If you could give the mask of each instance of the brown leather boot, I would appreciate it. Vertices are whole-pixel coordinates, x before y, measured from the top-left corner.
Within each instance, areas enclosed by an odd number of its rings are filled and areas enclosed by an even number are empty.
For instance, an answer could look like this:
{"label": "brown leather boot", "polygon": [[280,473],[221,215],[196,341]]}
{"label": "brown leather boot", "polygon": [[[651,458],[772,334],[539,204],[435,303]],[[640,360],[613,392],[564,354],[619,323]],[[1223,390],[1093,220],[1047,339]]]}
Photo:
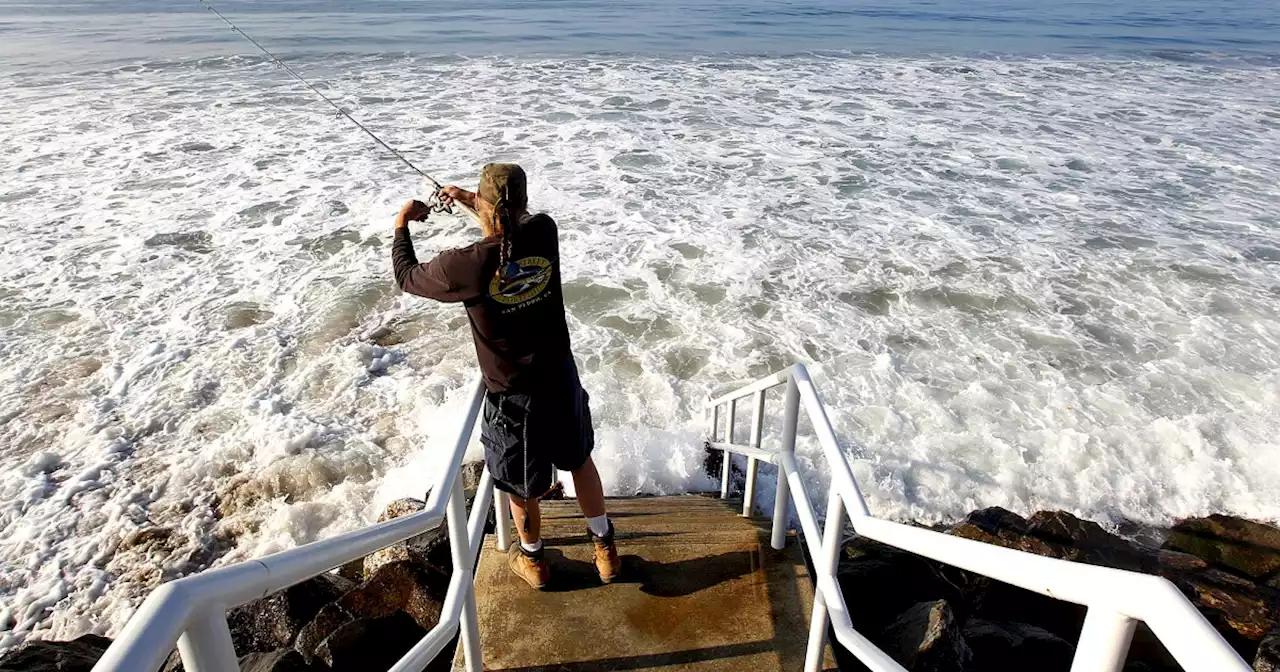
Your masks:
{"label": "brown leather boot", "polygon": [[526,552],[517,541],[509,555],[509,566],[516,575],[535,589],[542,590],[549,584],[549,568],[541,549],[533,554]]}
{"label": "brown leather boot", "polygon": [[621,564],[614,540],[614,526],[610,520],[608,532],[605,536],[597,536],[588,529],[588,534],[594,544],[594,561],[602,583],[609,584],[617,578],[621,570]]}

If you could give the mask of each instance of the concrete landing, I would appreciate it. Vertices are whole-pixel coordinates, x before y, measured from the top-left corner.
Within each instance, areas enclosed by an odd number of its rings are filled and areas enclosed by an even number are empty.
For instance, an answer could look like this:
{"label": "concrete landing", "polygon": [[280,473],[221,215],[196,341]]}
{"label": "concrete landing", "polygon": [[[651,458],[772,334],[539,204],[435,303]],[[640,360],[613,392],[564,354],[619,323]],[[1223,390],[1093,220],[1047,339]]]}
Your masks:
{"label": "concrete landing", "polygon": [[[732,671],[802,670],[814,589],[794,535],[782,552],[770,549],[767,524],[741,518],[740,503],[693,495],[609,500],[609,511],[614,523],[624,571],[616,583],[602,586],[595,571],[584,522],[574,500],[543,502],[543,534],[553,577],[547,591],[534,591],[508,571],[506,556],[496,550],[489,536],[477,568],[476,587],[485,670],[527,671],[668,670]],[[835,669],[828,650],[826,669]]]}

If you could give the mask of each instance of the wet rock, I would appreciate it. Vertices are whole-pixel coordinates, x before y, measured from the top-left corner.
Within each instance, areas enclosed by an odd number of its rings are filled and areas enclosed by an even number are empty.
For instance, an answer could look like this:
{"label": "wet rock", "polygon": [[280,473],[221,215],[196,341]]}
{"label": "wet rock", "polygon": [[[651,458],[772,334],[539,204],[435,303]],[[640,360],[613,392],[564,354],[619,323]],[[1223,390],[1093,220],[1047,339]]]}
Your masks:
{"label": "wet rock", "polygon": [[329,669],[320,665],[308,664],[298,652],[290,649],[286,649],[267,653],[252,653],[239,659],[240,672],[324,672]]}
{"label": "wet rock", "polygon": [[[380,566],[395,562],[409,562],[426,567],[435,568],[447,576],[451,571],[452,563],[449,548],[446,523],[442,522],[436,529],[374,553],[364,558],[362,576],[366,579],[372,576]],[[391,503],[376,522],[383,522],[425,510],[425,501],[413,498],[402,498]]]}
{"label": "wet rock", "polygon": [[340,576],[353,582],[358,583],[364,580],[364,558],[362,558],[346,563],[338,568],[336,573]]}
{"label": "wet rock", "polygon": [[449,578],[409,561],[399,561],[380,566],[369,580],[348,592],[332,603],[324,606],[297,636],[294,647],[310,663],[320,654],[320,649],[324,641],[352,623],[389,617],[396,614],[406,615],[423,630],[433,628],[438,621]]}
{"label": "wet rock", "polygon": [[1129,544],[1123,540],[1109,533],[1095,522],[1081,519],[1069,513],[1061,511],[1039,511],[1026,521],[1028,533],[1046,540],[1086,548],[1105,548],[1114,547],[1127,548]]}
{"label": "wet rock", "polygon": [[311,622],[306,625],[299,633],[294,644],[294,649],[309,663],[313,663],[318,650],[322,642],[342,627],[352,622],[355,618],[338,604],[329,604],[322,608]]}
{"label": "wet rock", "polygon": [[910,672],[941,671],[952,671],[967,668],[971,662],[973,654],[966,642],[949,604],[944,600],[919,603],[907,609],[885,630],[883,638],[887,646],[886,650]]}
{"label": "wet rock", "polygon": [[266,597],[230,610],[227,617],[236,651],[240,653],[269,652],[293,647],[299,633],[324,607],[355,587],[354,582],[339,576],[327,573],[308,580]]}
{"label": "wet rock", "polygon": [[[1163,576],[1178,587],[1246,660],[1272,660],[1277,644],[1261,645],[1280,619],[1280,571],[1272,567],[1271,553],[1280,553],[1279,530],[1254,522],[1220,516],[1185,521],[1168,534],[1147,535],[1155,541],[1169,540],[1160,549],[1113,535],[1101,526],[1063,512],[1042,511],[1026,519],[998,507],[977,511],[947,530],[954,535],[1045,556]],[[876,607],[852,609],[855,628],[865,633],[885,633],[873,640],[887,650],[901,646],[884,639],[897,624],[886,623],[896,613],[945,600],[954,618],[963,624],[976,669],[1016,669],[1057,664],[1079,635],[1087,609],[861,539],[846,544],[838,576],[846,596],[856,596],[857,603]],[[1177,670],[1172,657],[1149,629],[1140,623],[1134,635],[1126,670]],[[847,654],[837,647],[837,658],[844,664]]]}
{"label": "wet rock", "polygon": [[1209,569],[1192,573],[1166,573],[1165,577],[1174,583],[1221,633],[1230,644],[1247,659],[1252,658],[1260,642],[1275,626],[1280,614],[1280,595],[1274,590],[1220,570]]}
{"label": "wet rock", "polygon": [[184,672],[184,668],[182,664],[179,652],[175,648],[170,654],[161,668],[159,672]]}
{"label": "wet rock", "polygon": [[876,605],[876,608],[850,608],[853,627],[860,632],[874,633],[883,631],[899,614],[914,604],[944,597],[956,597],[953,587],[940,580],[937,564],[923,558],[862,537],[855,537],[846,542],[838,571],[837,580],[847,598],[863,605]]}
{"label": "wet rock", "polygon": [[429,629],[437,623],[449,580],[448,576],[408,562],[394,562],[380,567],[366,582],[341,597],[336,604],[357,618],[373,618],[387,616],[398,611],[403,611],[411,617],[424,629]]}
{"label": "wet rock", "polygon": [[1028,521],[1028,533],[1050,544],[1053,550],[1053,557],[1132,571],[1153,573],[1159,564],[1156,551],[1109,533],[1095,522],[1080,519],[1069,513],[1061,511],[1042,511],[1033,515]]}
{"label": "wet rock", "polygon": [[407,614],[397,613],[383,618],[354,621],[340,628],[322,642],[316,652],[316,659],[324,663],[335,672],[365,672],[369,670],[388,669],[393,665],[427,633]]}
{"label": "wet rock", "polygon": [[1175,524],[1164,547],[1195,555],[1209,562],[1254,580],[1265,580],[1280,572],[1280,529],[1267,525],[1244,519],[1221,515],[1212,515],[1207,517],[1187,519]]}
{"label": "wet rock", "polygon": [[465,493],[474,493],[478,488],[485,466],[484,461],[476,461],[463,464],[461,467],[461,477]]}
{"label": "wet rock", "polygon": [[973,668],[979,670],[1006,670],[1035,668],[1040,672],[1066,671],[1070,669],[1075,647],[1070,642],[1040,627],[1023,623],[989,621],[980,619],[971,619],[963,625],[962,633],[973,654]]}
{"label": "wet rock", "polygon": [[1163,568],[1160,573],[1186,571],[1201,570],[1208,567],[1208,563],[1199,557],[1189,554],[1166,550],[1159,550],[1156,554],[1156,560],[1159,566]]}
{"label": "wet rock", "polygon": [[1050,557],[1058,557],[1054,548],[1042,540],[1031,536],[1029,523],[1020,516],[1000,507],[992,507],[971,513],[963,521],[951,527],[947,532],[953,535]]}
{"label": "wet rock", "polygon": [[1253,662],[1254,672],[1280,672],[1280,629],[1274,629],[1263,638]]}
{"label": "wet rock", "polygon": [[88,634],[74,640],[62,642],[42,641],[34,641],[0,658],[0,672],[89,672],[112,642],[109,638]]}

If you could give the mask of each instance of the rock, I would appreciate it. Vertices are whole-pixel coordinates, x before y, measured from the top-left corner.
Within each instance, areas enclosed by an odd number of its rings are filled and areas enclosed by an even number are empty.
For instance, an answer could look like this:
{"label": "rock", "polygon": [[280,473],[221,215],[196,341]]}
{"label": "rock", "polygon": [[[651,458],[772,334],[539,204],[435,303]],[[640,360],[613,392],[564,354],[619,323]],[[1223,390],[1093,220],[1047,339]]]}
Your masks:
{"label": "rock", "polygon": [[161,668],[160,672],[184,672],[184,668],[178,650],[175,648],[170,654]]}
{"label": "rock", "polygon": [[1027,520],[1029,533],[1042,539],[1084,548],[1105,548],[1114,547],[1127,548],[1128,543],[1106,531],[1095,522],[1081,519],[1069,513],[1061,511],[1040,511]]}
{"label": "rock", "polygon": [[951,527],[947,532],[953,535],[1050,557],[1058,557],[1058,552],[1047,543],[1030,535],[1030,527],[1026,520],[1011,512],[999,507],[992,507],[971,513],[963,521]]}
{"label": "rock", "polygon": [[474,493],[478,488],[485,466],[484,461],[476,461],[463,464],[461,467],[461,472],[460,476],[462,480],[464,491],[468,493]]}
{"label": "rock", "polygon": [[239,659],[240,672],[326,672],[328,668],[318,665],[308,664],[298,652],[290,649],[286,649],[266,653],[258,652],[244,656]]}
{"label": "rock", "polygon": [[34,641],[0,658],[0,672],[89,672],[111,643],[111,639],[91,634],[87,634],[73,640],[61,642],[51,641]]}
{"label": "rock", "polygon": [[940,580],[939,565],[924,558],[863,537],[854,537],[845,543],[842,558],[838,568],[837,580],[850,605],[850,611],[853,627],[860,632],[875,633],[883,631],[898,614],[917,603],[947,597],[958,598],[953,586]]}
{"label": "rock", "polygon": [[400,498],[390,503],[377,520],[378,523],[384,522],[415,513],[419,512],[425,509],[426,503],[422,500],[414,498]]}
{"label": "rock", "polygon": [[1253,662],[1254,672],[1280,672],[1280,627],[1273,630],[1263,638]]}
{"label": "rock", "polygon": [[356,618],[374,618],[388,616],[398,611],[403,611],[411,617],[424,629],[433,628],[438,621],[449,578],[437,572],[432,572],[408,562],[395,562],[379,567],[365,583],[345,594],[337,601],[337,605]]}
{"label": "rock", "polygon": [[1272,630],[1280,616],[1280,595],[1274,590],[1254,583],[1226,572],[1210,568],[1192,573],[1180,572],[1165,573],[1165,577],[1174,583],[1239,652],[1247,659],[1252,658],[1262,638]]}
{"label": "rock", "polygon": [[1190,554],[1161,549],[1157,551],[1156,560],[1163,569],[1157,573],[1163,575],[1166,571],[1170,572],[1202,570],[1208,568],[1208,563],[1199,557]]}
{"label": "rock", "polygon": [[322,642],[316,652],[316,658],[321,660],[335,672],[365,672],[369,670],[388,669],[393,665],[427,633],[406,614],[397,613],[387,617],[353,621],[340,628]]}
{"label": "rock", "polygon": [[890,654],[909,671],[913,672],[961,670],[969,666],[974,655],[966,643],[949,604],[944,599],[930,602],[921,602],[907,609],[884,631],[883,639],[887,645],[886,652]]}
{"label": "rock", "polygon": [[973,653],[973,668],[979,670],[1006,670],[1035,668],[1039,672],[1066,671],[1070,669],[1075,647],[1068,641],[1042,628],[1023,623],[989,621],[980,619],[970,619],[964,624],[962,631],[965,641]]}
{"label": "rock", "polygon": [[1280,529],[1267,525],[1244,519],[1221,515],[1212,515],[1205,518],[1192,518],[1181,521],[1173,527],[1165,544],[1166,548],[1193,554],[1211,563],[1230,570],[1257,581],[1264,580],[1280,571]]}
{"label": "rock", "polygon": [[309,663],[319,654],[323,641],[353,622],[384,618],[399,614],[405,615],[424,631],[434,627],[438,621],[449,579],[406,560],[380,566],[370,579],[319,610],[314,619],[303,628],[297,637],[294,647]]}
{"label": "rock", "polygon": [[346,563],[338,568],[336,573],[340,576],[353,582],[358,584],[364,580],[364,558],[362,558]]}
{"label": "rock", "polygon": [[[452,560],[450,555],[446,523],[442,522],[440,527],[364,557],[362,577],[366,579],[372,576],[380,566],[394,562],[410,562],[421,566],[435,568],[447,577],[451,572]],[[411,498],[404,498],[392,502],[376,522],[382,522],[424,510],[426,505],[424,501]]]}
{"label": "rock", "polygon": [[326,573],[313,578],[266,597],[230,610],[227,617],[237,653],[266,652],[292,648],[299,633],[325,605],[336,600],[355,586],[353,582],[337,575]]}
{"label": "rock", "polygon": [[354,620],[354,616],[349,613],[338,604],[329,604],[320,610],[313,620],[300,631],[293,646],[307,663],[313,663],[318,650],[323,641],[339,629]]}

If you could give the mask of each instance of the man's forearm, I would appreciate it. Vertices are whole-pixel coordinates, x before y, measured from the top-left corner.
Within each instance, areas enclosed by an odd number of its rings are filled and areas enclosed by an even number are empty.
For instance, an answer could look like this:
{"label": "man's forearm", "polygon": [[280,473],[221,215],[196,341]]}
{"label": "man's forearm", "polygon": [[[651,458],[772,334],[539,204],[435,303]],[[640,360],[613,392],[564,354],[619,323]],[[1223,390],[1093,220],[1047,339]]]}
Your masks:
{"label": "man's forearm", "polygon": [[397,219],[392,249],[393,272],[398,286],[404,288],[411,271],[418,263],[407,224],[401,224],[400,218]]}

